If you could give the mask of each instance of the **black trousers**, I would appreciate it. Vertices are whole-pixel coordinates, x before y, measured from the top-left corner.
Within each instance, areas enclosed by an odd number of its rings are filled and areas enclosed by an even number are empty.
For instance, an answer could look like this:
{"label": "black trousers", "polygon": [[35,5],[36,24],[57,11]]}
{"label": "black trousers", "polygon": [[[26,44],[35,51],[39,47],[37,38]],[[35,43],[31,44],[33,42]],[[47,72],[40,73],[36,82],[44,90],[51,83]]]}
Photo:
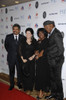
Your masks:
{"label": "black trousers", "polygon": [[11,86],[14,86],[14,79],[15,71],[15,67],[16,65],[17,73],[17,85],[19,86],[22,82],[22,67],[21,69],[22,65],[21,67],[18,61],[18,59],[16,59],[14,64],[9,64],[9,71],[10,83]]}
{"label": "black trousers", "polygon": [[55,94],[58,99],[59,100],[63,100],[63,90],[61,76],[62,65],[63,63],[62,62],[63,60],[62,59],[55,65],[57,66],[50,66],[50,75],[51,89],[51,93],[55,93]]}

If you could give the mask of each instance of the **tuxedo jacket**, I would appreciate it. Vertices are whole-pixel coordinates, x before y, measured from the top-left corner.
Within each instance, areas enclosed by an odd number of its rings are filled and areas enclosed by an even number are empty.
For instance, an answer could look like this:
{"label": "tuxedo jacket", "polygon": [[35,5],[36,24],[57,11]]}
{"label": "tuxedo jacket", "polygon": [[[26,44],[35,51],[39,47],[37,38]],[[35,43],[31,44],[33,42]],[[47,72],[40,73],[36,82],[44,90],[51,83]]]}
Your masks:
{"label": "tuxedo jacket", "polygon": [[63,64],[64,58],[64,52],[63,39],[61,32],[60,32],[56,27],[51,35],[50,34],[49,41],[48,54],[48,59],[50,64],[55,65],[57,64],[57,61],[58,63],[61,59]]}
{"label": "tuxedo jacket", "polygon": [[5,39],[5,46],[7,53],[8,51],[7,58],[8,64],[13,65],[14,65],[17,58],[19,58],[18,55],[18,50],[20,42],[20,40],[24,40],[25,37],[23,35],[19,34],[19,38],[17,44],[16,41],[14,38],[13,32],[12,34],[7,35]]}

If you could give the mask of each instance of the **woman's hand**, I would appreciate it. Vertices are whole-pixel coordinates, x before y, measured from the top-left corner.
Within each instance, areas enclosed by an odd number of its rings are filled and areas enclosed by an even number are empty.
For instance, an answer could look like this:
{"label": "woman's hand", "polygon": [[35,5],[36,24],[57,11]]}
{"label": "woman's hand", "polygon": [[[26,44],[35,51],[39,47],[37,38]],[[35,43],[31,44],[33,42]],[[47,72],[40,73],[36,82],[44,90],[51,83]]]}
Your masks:
{"label": "woman's hand", "polygon": [[44,50],[42,50],[39,54],[38,52],[35,58],[37,60],[41,57],[43,56]]}
{"label": "woman's hand", "polygon": [[39,51],[37,51],[39,50],[35,51],[35,56],[38,56],[39,55]]}
{"label": "woman's hand", "polygon": [[34,58],[37,60],[40,58],[37,56]]}
{"label": "woman's hand", "polygon": [[32,60],[34,59],[31,57],[29,57],[30,62]]}
{"label": "woman's hand", "polygon": [[27,62],[27,59],[24,59],[22,55],[21,58],[24,64],[25,63]]}
{"label": "woman's hand", "polygon": [[35,55],[34,55],[30,57],[29,56],[29,60],[32,61],[34,59]]}
{"label": "woman's hand", "polygon": [[23,63],[26,63],[27,61],[27,59],[23,59]]}

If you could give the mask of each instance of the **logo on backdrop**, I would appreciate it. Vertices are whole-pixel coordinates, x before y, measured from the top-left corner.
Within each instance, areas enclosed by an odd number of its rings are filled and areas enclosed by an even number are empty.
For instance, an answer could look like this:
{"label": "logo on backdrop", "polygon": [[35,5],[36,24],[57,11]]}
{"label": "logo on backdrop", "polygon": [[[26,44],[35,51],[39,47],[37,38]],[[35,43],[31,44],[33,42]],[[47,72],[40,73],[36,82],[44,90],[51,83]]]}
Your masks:
{"label": "logo on backdrop", "polygon": [[11,23],[13,20],[13,16],[11,16],[10,19]]}
{"label": "logo on backdrop", "polygon": [[25,25],[21,25],[21,27],[25,27]]}
{"label": "logo on backdrop", "polygon": [[55,12],[57,13],[49,13],[49,15],[57,15],[59,13]]}
{"label": "logo on backdrop", "polygon": [[8,26],[6,24],[5,28],[8,29]]}
{"label": "logo on backdrop", "polygon": [[31,9],[31,2],[28,6],[29,9]]}
{"label": "logo on backdrop", "polygon": [[31,15],[30,16],[29,14],[28,19],[31,19]]}
{"label": "logo on backdrop", "polygon": [[6,7],[5,11],[6,15],[8,13],[8,9]]}
{"label": "logo on backdrop", "polygon": [[1,18],[1,22],[3,22],[3,18]]}
{"label": "logo on backdrop", "polygon": [[11,29],[13,26],[13,24],[11,24]]}
{"label": "logo on backdrop", "polygon": [[2,46],[2,50],[4,50],[4,46]]}
{"label": "logo on backdrop", "polygon": [[39,6],[38,0],[35,4],[35,5],[36,10]]}
{"label": "logo on backdrop", "polygon": [[30,27],[31,27],[31,23],[27,23],[27,26]]}
{"label": "logo on backdrop", "polygon": [[8,61],[7,60],[6,65],[8,65]]}
{"label": "logo on backdrop", "polygon": [[3,28],[5,26],[1,25],[0,27]]}
{"label": "logo on backdrop", "polygon": [[4,54],[2,54],[2,58],[4,58]]}
{"label": "logo on backdrop", "polygon": [[51,3],[56,3],[58,1],[56,0],[51,0]]}
{"label": "logo on backdrop", "polygon": [[43,13],[43,18],[46,18],[46,14],[47,15],[45,10]]}
{"label": "logo on backdrop", "polygon": [[62,2],[66,2],[66,0],[61,0]]}
{"label": "logo on backdrop", "polygon": [[3,14],[3,9],[1,9],[1,14]]}
{"label": "logo on backdrop", "polygon": [[1,43],[4,44],[4,39],[1,39]]}
{"label": "logo on backdrop", "polygon": [[[1,60],[1,63],[4,64],[4,60]],[[3,69],[3,68],[2,67],[2,69]]]}
{"label": "logo on backdrop", "polygon": [[8,17],[6,17],[6,23],[8,21]]}
{"label": "logo on backdrop", "polygon": [[37,27],[38,29],[38,24],[37,23],[34,25],[36,29]]}
{"label": "logo on backdrop", "polygon": [[20,18],[19,17],[15,17],[14,20],[19,20]]}
{"label": "logo on backdrop", "polygon": [[4,35],[4,33],[0,33],[0,35]]}
{"label": "logo on backdrop", "polygon": [[41,5],[44,5],[49,3],[47,0],[46,2],[42,2]]}
{"label": "logo on backdrop", "polygon": [[60,14],[66,14],[66,9],[61,9],[60,12]]}
{"label": "logo on backdrop", "polygon": [[35,18],[38,18],[38,13],[36,13],[35,16]]}
{"label": "logo on backdrop", "polygon": [[9,9],[9,11],[14,11],[14,9]]}
{"label": "logo on backdrop", "polygon": [[5,32],[5,35],[9,34],[7,33],[9,32]]}
{"label": "logo on backdrop", "polygon": [[58,23],[58,25],[66,25],[65,21],[64,23]]}
{"label": "logo on backdrop", "polygon": [[18,10],[18,6],[17,7],[16,5],[15,10]]}
{"label": "logo on backdrop", "polygon": [[22,19],[24,19],[24,15],[23,15],[19,17]]}
{"label": "logo on backdrop", "polygon": [[23,7],[22,5],[21,10],[24,10],[24,6]]}
{"label": "logo on backdrop", "polygon": [[30,27],[31,27],[31,23],[27,23],[27,26]]}

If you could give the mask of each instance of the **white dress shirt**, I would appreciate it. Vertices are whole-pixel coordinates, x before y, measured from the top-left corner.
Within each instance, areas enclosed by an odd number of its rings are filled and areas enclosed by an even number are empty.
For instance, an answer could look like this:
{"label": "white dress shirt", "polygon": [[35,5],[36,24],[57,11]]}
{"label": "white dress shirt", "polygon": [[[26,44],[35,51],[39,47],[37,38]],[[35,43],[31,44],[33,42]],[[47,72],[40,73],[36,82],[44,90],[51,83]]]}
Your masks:
{"label": "white dress shirt", "polygon": [[19,33],[18,35],[14,35],[14,36],[15,41],[17,36],[17,42],[19,38]]}

